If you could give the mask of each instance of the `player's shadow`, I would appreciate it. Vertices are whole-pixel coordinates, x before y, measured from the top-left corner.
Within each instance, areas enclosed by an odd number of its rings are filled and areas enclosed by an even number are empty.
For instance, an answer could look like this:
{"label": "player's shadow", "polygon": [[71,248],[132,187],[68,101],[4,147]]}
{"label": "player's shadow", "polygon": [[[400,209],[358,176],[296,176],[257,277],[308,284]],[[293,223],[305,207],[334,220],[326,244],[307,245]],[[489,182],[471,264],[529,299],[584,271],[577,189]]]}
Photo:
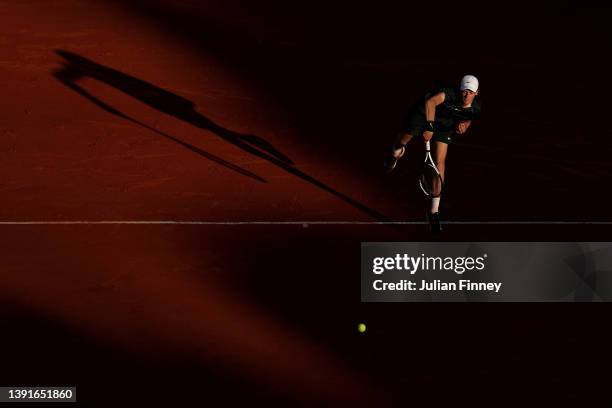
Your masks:
{"label": "player's shadow", "polygon": [[222,127],[197,111],[193,102],[150,83],[97,63],[79,55],[63,50],[56,50],[56,53],[64,59],[62,68],[54,72],[55,77],[70,88],[106,111],[161,135],[202,156],[246,176],[266,183],[266,180],[253,173],[205,151],[158,130],[127,115],[97,98],[78,85],[77,81],[83,78],[95,79],[117,89],[159,111],[202,129],[207,130],[247,152],[265,160],[333,195],[381,222],[390,222],[383,215],[355,200],[337,191],[294,167],[294,163],[263,138],[250,134],[241,134]]}

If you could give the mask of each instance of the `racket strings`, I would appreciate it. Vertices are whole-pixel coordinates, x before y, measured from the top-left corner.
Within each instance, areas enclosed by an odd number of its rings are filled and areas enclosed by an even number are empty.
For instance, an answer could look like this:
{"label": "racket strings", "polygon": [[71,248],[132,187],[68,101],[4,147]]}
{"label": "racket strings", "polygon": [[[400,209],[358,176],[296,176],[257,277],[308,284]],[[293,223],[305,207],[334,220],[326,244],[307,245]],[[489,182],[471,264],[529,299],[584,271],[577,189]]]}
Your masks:
{"label": "racket strings", "polygon": [[442,191],[443,183],[442,179],[439,173],[435,167],[432,164],[428,163],[424,166],[422,173],[420,177],[419,183],[424,193],[429,196],[436,197],[440,196]]}

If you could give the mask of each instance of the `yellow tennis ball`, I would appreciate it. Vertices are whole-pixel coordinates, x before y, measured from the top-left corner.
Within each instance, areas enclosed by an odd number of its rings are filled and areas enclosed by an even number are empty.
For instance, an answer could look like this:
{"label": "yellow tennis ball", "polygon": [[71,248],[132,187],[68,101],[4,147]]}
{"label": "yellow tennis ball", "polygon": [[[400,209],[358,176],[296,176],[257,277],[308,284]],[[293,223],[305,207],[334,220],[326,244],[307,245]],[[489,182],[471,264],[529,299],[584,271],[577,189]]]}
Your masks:
{"label": "yellow tennis ball", "polygon": [[358,326],[358,330],[360,333],[364,333],[366,330],[366,325],[364,323],[360,323]]}

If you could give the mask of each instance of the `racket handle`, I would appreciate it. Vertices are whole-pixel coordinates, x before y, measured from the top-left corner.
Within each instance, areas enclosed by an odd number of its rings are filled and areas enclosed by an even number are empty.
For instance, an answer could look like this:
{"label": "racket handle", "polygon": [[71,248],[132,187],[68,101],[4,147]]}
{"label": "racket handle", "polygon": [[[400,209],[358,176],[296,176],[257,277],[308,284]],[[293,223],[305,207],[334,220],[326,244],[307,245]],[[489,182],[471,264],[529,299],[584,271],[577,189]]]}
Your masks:
{"label": "racket handle", "polygon": [[425,146],[426,152],[430,152],[430,142],[429,140],[425,142]]}

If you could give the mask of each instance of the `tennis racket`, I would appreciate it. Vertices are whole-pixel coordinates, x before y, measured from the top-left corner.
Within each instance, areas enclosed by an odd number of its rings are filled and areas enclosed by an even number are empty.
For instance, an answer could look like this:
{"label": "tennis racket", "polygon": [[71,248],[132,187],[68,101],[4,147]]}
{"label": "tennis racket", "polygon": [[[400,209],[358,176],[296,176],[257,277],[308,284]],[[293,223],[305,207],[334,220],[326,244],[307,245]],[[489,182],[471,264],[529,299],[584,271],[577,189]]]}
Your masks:
{"label": "tennis racket", "polygon": [[419,185],[426,197],[438,197],[441,195],[443,186],[443,181],[439,171],[431,156],[430,145],[430,141],[425,141],[425,147],[426,151],[425,160],[422,172],[419,178]]}

